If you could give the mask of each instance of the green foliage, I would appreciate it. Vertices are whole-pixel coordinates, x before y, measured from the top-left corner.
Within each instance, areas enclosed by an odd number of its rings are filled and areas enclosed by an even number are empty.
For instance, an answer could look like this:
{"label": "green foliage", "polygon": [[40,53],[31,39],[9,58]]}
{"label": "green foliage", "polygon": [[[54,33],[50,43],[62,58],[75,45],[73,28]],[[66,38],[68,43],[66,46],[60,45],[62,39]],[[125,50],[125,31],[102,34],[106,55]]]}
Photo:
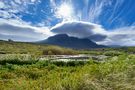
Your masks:
{"label": "green foliage", "polygon": [[5,72],[1,74],[1,79],[12,79],[16,78],[16,75],[13,73],[7,72]]}
{"label": "green foliage", "polygon": [[35,60],[35,58],[30,56],[31,55],[27,55],[13,54],[7,54],[5,55],[0,55],[0,64],[3,65],[7,64],[7,63],[20,65],[27,64],[32,64],[37,62],[39,60]]}
{"label": "green foliage", "polygon": [[87,61],[70,61],[66,62],[62,61],[55,61],[51,62],[51,63],[57,66],[79,66],[84,65],[88,63]]}
{"label": "green foliage", "polygon": [[78,53],[96,56],[101,55],[105,55],[109,56],[106,61],[100,62],[94,60],[84,61],[66,61],[68,62],[62,61],[57,61],[39,60],[39,59],[42,54],[47,55],[55,55],[59,54],[61,55],[65,54],[67,55],[71,54],[76,54],[76,51],[69,49],[62,48],[55,46],[50,46],[44,45],[46,46],[32,44],[30,43],[22,43],[8,42],[0,41],[0,90],[135,90],[134,83],[135,85],[135,57],[134,52],[135,48],[134,47],[124,48],[120,48],[114,49],[116,48],[100,49],[91,50],[83,51],[85,50],[79,51],[79,49],[77,53]]}
{"label": "green foliage", "polygon": [[[135,66],[134,68],[135,63],[134,59],[135,55],[130,55],[125,54],[117,56],[111,58],[106,62],[100,63],[96,63],[92,60],[91,60],[87,62],[78,61],[64,62],[59,62],[41,61],[37,61],[36,63],[17,65],[19,64],[9,64],[1,65],[0,72],[0,83],[1,89],[20,89],[37,90],[41,89],[58,90],[109,90],[134,90]],[[6,84],[5,82],[6,79]]]}
{"label": "green foliage", "polygon": [[78,53],[74,50],[60,47],[56,46],[46,45],[40,45],[31,43],[27,43],[13,42],[0,41],[0,54],[31,54],[37,56],[41,56],[42,54],[45,55],[64,55],[62,54],[69,55],[73,55]]}
{"label": "green foliage", "polygon": [[50,47],[46,47],[43,51],[43,55],[72,55],[77,54],[75,51],[71,49],[67,49],[55,46],[48,46]]}
{"label": "green foliage", "polygon": [[108,51],[104,53],[104,55],[109,56],[118,56],[123,54],[123,52],[115,51]]}

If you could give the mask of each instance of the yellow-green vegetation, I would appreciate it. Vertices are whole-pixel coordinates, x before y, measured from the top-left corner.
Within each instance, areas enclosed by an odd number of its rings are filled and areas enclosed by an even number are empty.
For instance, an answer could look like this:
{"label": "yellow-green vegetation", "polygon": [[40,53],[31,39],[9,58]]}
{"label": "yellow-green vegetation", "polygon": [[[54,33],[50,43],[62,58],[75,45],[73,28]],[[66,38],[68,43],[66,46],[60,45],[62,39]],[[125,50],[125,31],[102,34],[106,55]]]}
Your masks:
{"label": "yellow-green vegetation", "polygon": [[46,45],[41,45],[30,43],[16,42],[10,42],[4,41],[0,41],[0,54],[27,54],[42,55],[50,55],[54,54],[55,55],[59,54],[59,55],[63,54],[66,55],[70,55],[77,54],[77,52],[75,50],[64,48],[58,46]]}
{"label": "yellow-green vegetation", "polygon": [[50,46],[48,47],[43,50],[43,55],[74,55],[78,53],[73,50],[71,49],[66,49],[59,47],[54,46]]}
{"label": "yellow-green vegetation", "polygon": [[[83,51],[77,51],[78,53],[90,55],[105,55],[110,56],[103,62],[99,62],[91,59],[88,61],[70,61],[66,62],[62,61],[54,61],[40,60],[39,56],[44,55],[61,54],[61,55],[65,54],[67,55],[70,53],[76,54],[76,51],[69,49],[61,48],[56,46],[40,45],[33,44],[29,43],[23,43],[5,42],[1,41],[3,42],[0,42],[0,53],[1,51],[0,58],[0,90],[135,90],[135,59],[134,50],[133,46],[132,49],[128,48],[117,48],[99,49]],[[66,49],[68,51],[65,53]]]}
{"label": "yellow-green vegetation", "polygon": [[93,62],[95,61],[91,60],[88,62],[81,64],[83,63],[77,63],[77,61],[73,62],[63,62],[52,63],[48,61],[40,61],[33,62],[33,59],[32,60],[33,63],[23,63],[23,64],[8,62],[6,64],[0,65],[0,89],[3,90],[135,90],[135,55],[128,55],[124,54],[119,56],[115,56],[111,58],[106,62],[101,63]]}

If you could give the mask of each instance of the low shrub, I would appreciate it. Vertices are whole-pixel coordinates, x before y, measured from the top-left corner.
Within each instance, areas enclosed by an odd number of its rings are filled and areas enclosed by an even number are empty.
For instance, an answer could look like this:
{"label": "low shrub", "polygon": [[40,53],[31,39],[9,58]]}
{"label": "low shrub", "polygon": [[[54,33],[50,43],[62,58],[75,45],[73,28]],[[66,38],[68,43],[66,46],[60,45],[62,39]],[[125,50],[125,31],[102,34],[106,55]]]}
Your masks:
{"label": "low shrub", "polygon": [[62,61],[54,61],[51,63],[57,66],[77,66],[84,65],[88,63],[87,61],[70,61],[66,62]]}
{"label": "low shrub", "polygon": [[55,64],[53,65],[60,66],[66,66],[67,63],[63,61],[55,61],[51,63]]}
{"label": "low shrub", "polygon": [[109,56],[118,56],[123,54],[123,52],[115,51],[108,51],[104,53],[104,55]]}
{"label": "low shrub", "polygon": [[17,54],[13,55],[12,54],[10,55],[6,55],[0,58],[0,64],[3,65],[8,64],[6,63],[11,64],[15,64],[19,65],[28,64],[32,64],[37,62],[39,60],[36,60],[36,58],[26,55],[21,55]]}
{"label": "low shrub", "polygon": [[9,72],[5,72],[1,74],[0,77],[3,79],[11,79],[16,78],[16,75],[13,73]]}
{"label": "low shrub", "polygon": [[55,46],[48,46],[50,47],[46,47],[43,51],[43,55],[73,55],[78,53],[76,52],[75,51],[71,49],[67,49]]}

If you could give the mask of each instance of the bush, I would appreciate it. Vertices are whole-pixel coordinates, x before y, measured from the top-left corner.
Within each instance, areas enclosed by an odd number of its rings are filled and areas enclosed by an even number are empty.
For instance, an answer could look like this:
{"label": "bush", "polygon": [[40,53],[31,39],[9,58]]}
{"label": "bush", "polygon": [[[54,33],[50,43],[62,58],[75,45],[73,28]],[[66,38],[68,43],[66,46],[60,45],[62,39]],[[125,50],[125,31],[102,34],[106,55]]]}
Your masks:
{"label": "bush", "polygon": [[75,51],[71,49],[67,49],[55,46],[48,46],[50,47],[46,47],[43,51],[43,55],[72,55],[77,54]]}
{"label": "bush", "polygon": [[38,61],[37,63],[32,66],[34,66],[39,68],[43,68],[44,67],[49,66],[50,62],[51,61]]}
{"label": "bush", "polygon": [[74,66],[83,65],[87,63],[86,61],[69,61],[68,63],[67,61],[67,66]]}
{"label": "bush", "polygon": [[26,55],[22,55],[16,54],[14,55],[7,55],[1,56],[0,60],[0,64],[3,65],[8,64],[6,63],[11,64],[16,64],[20,65],[27,64],[32,64],[37,62],[39,60],[37,60],[33,57]]}
{"label": "bush", "polygon": [[83,61],[70,61],[66,62],[62,61],[55,61],[51,63],[55,64],[53,65],[60,66],[77,66],[84,65],[89,62]]}
{"label": "bush", "polygon": [[109,56],[118,56],[124,54],[122,52],[116,51],[108,51],[104,53],[104,55]]}
{"label": "bush", "polygon": [[6,54],[6,52],[2,51],[0,51],[0,54]]}
{"label": "bush", "polygon": [[3,73],[0,75],[2,79],[11,79],[16,78],[16,75],[14,73],[6,72],[4,73]]}
{"label": "bush", "polygon": [[62,61],[56,61],[52,62],[52,63],[58,66],[66,66],[66,62]]}
{"label": "bush", "polygon": [[43,76],[41,75],[43,74],[38,73],[38,71],[30,71],[26,73],[28,74],[27,75],[29,79],[34,79],[35,80]]}

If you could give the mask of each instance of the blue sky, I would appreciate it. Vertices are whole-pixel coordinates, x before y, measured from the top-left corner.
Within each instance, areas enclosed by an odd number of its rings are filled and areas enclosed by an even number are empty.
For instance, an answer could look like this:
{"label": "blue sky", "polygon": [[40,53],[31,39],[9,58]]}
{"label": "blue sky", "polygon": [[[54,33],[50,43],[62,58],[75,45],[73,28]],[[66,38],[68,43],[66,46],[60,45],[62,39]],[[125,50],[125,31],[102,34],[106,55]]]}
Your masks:
{"label": "blue sky", "polygon": [[[96,34],[102,34],[107,36],[107,37],[104,41],[96,42],[100,44],[111,45],[128,45],[132,46],[135,45],[135,36],[134,38],[135,32],[135,0],[0,0],[0,39],[5,39],[3,40],[10,38],[19,41],[36,41],[44,39],[54,34],[54,29],[60,28],[64,26],[67,21],[69,25],[68,29],[76,28],[78,24],[82,26],[86,26],[86,22],[89,26],[88,29],[89,33],[92,29],[93,34],[90,33],[86,36]],[[78,35],[79,31],[76,30],[76,34],[73,30],[69,33],[68,32],[65,28],[63,33],[66,33],[77,37],[86,35],[81,33],[86,31],[88,30],[82,30],[80,31],[80,35]],[[72,27],[69,26],[71,26],[71,22],[76,24]],[[120,41],[116,41],[116,35],[118,40]],[[90,27],[93,25],[94,29]],[[72,31],[75,33],[73,35]],[[127,42],[127,41],[131,43],[127,43]]]}

